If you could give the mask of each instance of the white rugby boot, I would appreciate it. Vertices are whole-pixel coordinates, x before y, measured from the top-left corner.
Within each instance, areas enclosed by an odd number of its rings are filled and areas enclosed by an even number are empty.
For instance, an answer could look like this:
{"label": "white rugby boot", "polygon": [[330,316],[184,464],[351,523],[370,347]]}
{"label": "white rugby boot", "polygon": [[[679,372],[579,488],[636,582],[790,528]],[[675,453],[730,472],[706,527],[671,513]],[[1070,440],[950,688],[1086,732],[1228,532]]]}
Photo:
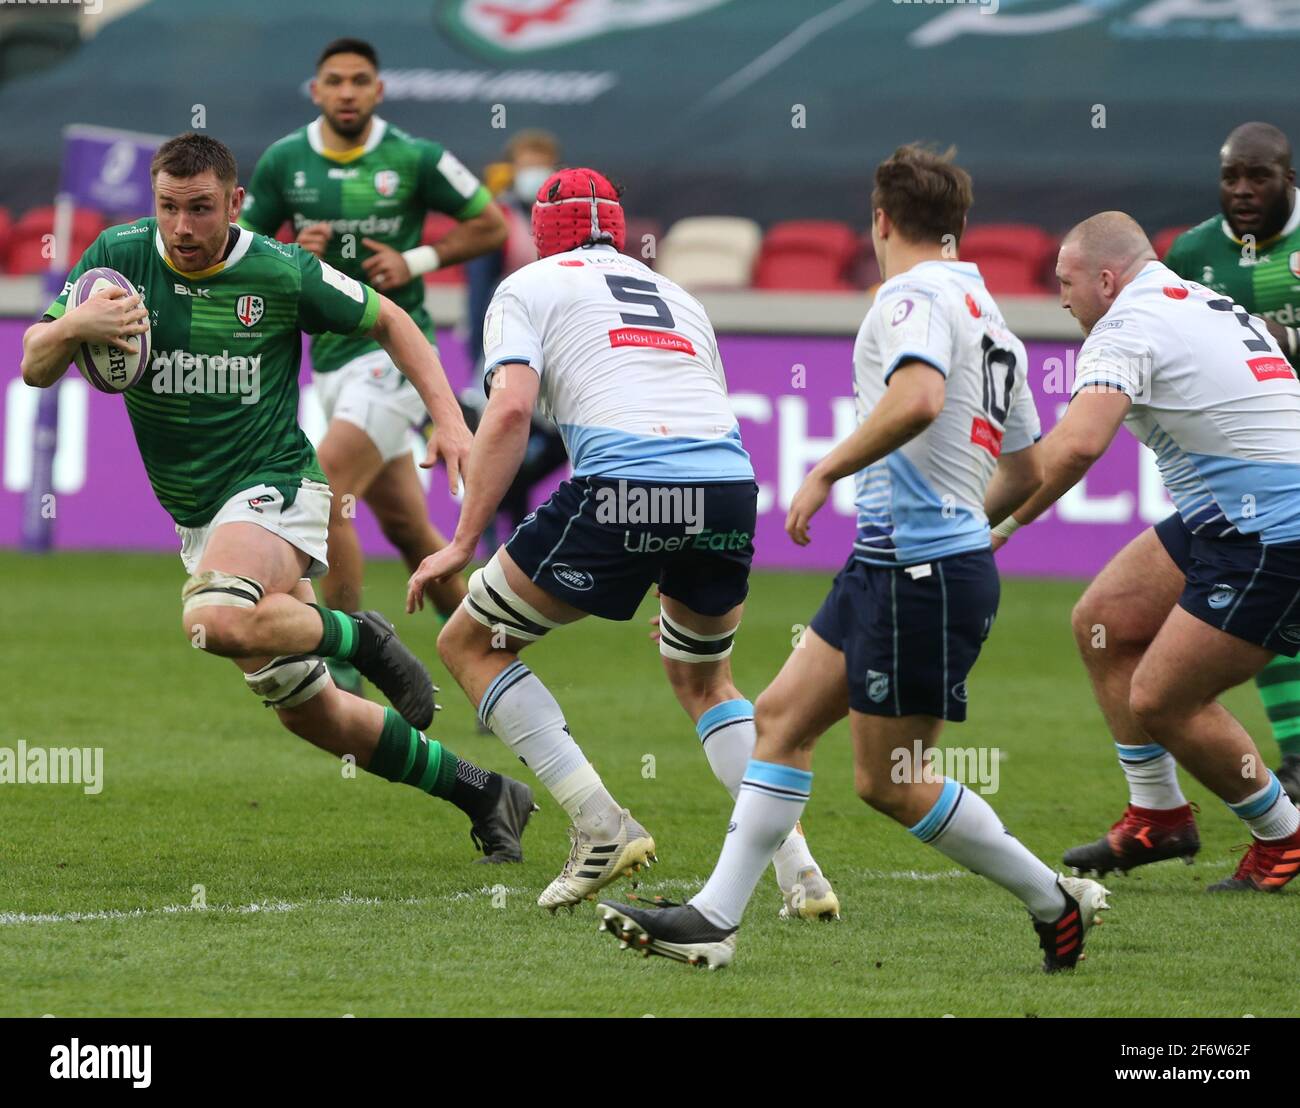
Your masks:
{"label": "white rugby boot", "polygon": [[537,904],[553,912],[560,907],[571,907],[586,899],[594,899],[597,892],[621,876],[629,876],[656,861],[654,840],[645,828],[632,818],[628,810],[623,808],[618,833],[612,840],[595,841],[591,836],[575,827],[570,827],[569,832],[573,844],[570,854],[559,875],[539,896]]}
{"label": "white rugby boot", "polygon": [[840,904],[831,884],[816,866],[801,869],[789,887],[782,886],[781,891],[784,903],[778,914],[780,919],[829,920],[840,919]]}

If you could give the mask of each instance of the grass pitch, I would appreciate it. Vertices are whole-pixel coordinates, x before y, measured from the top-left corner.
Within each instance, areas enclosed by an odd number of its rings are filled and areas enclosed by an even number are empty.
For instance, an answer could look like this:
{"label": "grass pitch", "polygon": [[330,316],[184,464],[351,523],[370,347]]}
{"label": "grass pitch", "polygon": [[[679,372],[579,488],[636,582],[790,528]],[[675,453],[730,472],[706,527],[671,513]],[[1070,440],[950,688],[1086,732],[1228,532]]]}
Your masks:
{"label": "grass pitch", "polygon": [[[965,872],[856,800],[845,725],[822,740],[805,824],[813,850],[845,906],[839,924],[783,924],[774,880],[764,879],[744,923],[735,966],[713,974],[631,954],[597,931],[595,906],[551,918],[534,901],[566,856],[565,816],[546,795],[525,837],[526,863],[509,867],[476,866],[464,816],[446,804],[362,774],[346,779],[336,760],[287,734],[244,688],[233,665],[190,648],[179,627],[180,565],[173,556],[60,554],[40,559],[0,552],[5,592],[0,745],[103,747],[105,783],[97,796],[75,785],[0,785],[0,1015],[541,1015],[1282,1016],[1300,1012],[1291,979],[1300,897],[1293,888],[1278,896],[1205,896],[1203,887],[1233,869],[1246,832],[1216,799],[1188,779],[1183,788],[1201,806],[1202,852],[1193,868],[1172,861],[1108,882],[1113,907],[1077,973],[1046,978],[1026,913],[1009,894]],[[989,798],[1009,828],[1047,861],[1106,829],[1124,807],[1123,778],[1071,644],[1067,618],[1078,584],[1006,580],[998,623],[971,680],[971,721],[946,732],[951,745],[1000,748],[999,791]],[[620,625],[590,621],[530,648],[526,659],[559,697],[573,731],[612,789],[655,834],[661,860],[638,891],[677,898],[696,890],[714,864],[732,802],[711,776],[692,728],[665,685],[642,619]],[[826,591],[828,575],[758,574],[734,659],[738,683],[753,698],[774,674]],[[435,736],[469,759],[535,783],[494,737],[475,734],[472,712],[457,688],[434,668],[445,705]],[[421,656],[433,661],[434,621],[400,615],[405,575],[394,562],[369,565],[368,603],[387,612]],[[1227,698],[1273,762],[1276,753],[1253,688]]]}

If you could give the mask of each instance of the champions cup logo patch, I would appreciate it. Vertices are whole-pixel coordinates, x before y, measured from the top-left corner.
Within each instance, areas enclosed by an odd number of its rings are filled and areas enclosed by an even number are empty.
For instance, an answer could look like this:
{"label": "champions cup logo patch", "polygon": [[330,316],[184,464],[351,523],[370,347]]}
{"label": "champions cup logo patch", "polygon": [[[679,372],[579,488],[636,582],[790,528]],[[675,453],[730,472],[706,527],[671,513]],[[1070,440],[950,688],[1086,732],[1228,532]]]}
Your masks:
{"label": "champions cup logo patch", "polygon": [[1187,298],[1189,294],[1189,290],[1185,287],[1171,286],[1165,286],[1162,291],[1166,297],[1177,300],[1182,300]]}
{"label": "champions cup logo patch", "polygon": [[262,494],[256,497],[251,498],[247,501],[249,508],[257,513],[262,514],[262,505],[268,505],[275,502],[275,496],[270,494]]}
{"label": "champions cup logo patch", "polygon": [[1300,624],[1290,624],[1279,630],[1279,636],[1284,640],[1293,644],[1300,643]]}
{"label": "champions cup logo patch", "polygon": [[971,316],[976,319],[980,318],[981,312],[979,305],[970,293],[965,293],[965,304]]}
{"label": "champions cup logo patch", "polygon": [[235,315],[239,322],[246,328],[250,328],[260,321],[264,312],[264,301],[260,296],[250,295],[243,295],[238,298],[235,305]]}
{"label": "champions cup logo patch", "polygon": [[1289,254],[1288,265],[1289,270],[1293,276],[1300,278],[1300,251]]}
{"label": "champions cup logo patch", "polygon": [[397,192],[400,182],[399,174],[392,170],[381,170],[376,173],[373,179],[373,184],[376,192],[383,197],[391,197]]}
{"label": "champions cup logo patch", "polygon": [[910,315],[915,305],[911,299],[905,298],[898,303],[891,316],[890,325],[896,327],[903,323]]}

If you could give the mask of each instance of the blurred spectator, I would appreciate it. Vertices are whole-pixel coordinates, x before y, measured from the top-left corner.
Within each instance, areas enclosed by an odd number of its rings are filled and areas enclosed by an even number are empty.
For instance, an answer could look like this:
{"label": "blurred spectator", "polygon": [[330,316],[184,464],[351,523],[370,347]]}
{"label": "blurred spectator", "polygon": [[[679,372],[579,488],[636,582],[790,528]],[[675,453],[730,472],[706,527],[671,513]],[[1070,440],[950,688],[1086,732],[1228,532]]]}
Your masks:
{"label": "blurred spectator", "polygon": [[[539,188],[560,164],[560,146],[554,134],[539,130],[524,130],[511,137],[505,148],[505,161],[488,168],[483,177],[495,191],[497,204],[505,215],[509,229],[507,241],[499,251],[477,257],[465,264],[468,286],[467,322],[469,351],[474,363],[473,384],[460,395],[470,428],[476,428],[484,405],[482,335],[485,313],[498,286],[505,277],[537,258],[531,232],[531,209]],[[518,526],[528,512],[529,490],[568,458],[560,433],[552,422],[535,413],[525,457],[516,477],[502,501],[501,510],[509,516],[512,526]],[[489,546],[497,545],[494,529],[484,536]]]}

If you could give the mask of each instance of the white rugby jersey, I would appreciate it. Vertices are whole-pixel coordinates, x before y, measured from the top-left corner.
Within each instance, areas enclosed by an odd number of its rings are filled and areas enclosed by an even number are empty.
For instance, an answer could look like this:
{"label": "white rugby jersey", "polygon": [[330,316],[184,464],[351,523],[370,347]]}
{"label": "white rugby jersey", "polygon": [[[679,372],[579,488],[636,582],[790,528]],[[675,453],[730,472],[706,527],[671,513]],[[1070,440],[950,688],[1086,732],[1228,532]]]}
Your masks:
{"label": "white rugby jersey", "polygon": [[1213,538],[1237,531],[1258,535],[1263,543],[1300,541],[1300,382],[1261,320],[1224,295],[1182,278],[1161,263],[1152,260],[1120,294],[1086,339],[1077,361],[1073,393],[1088,385],[1109,385],[1125,392],[1134,400],[1125,422],[1132,433],[1155,452],[1162,479],[1181,517],[1191,530]]}
{"label": "white rugby jersey", "polygon": [[725,378],[714,331],[700,303],[677,285],[610,246],[594,246],[552,255],[521,268],[501,283],[485,316],[483,344],[487,377],[504,362],[526,362],[540,377],[541,410],[558,425],[576,475],[685,483],[753,480],[753,470],[727,396]]}
{"label": "white rugby jersey", "polygon": [[926,261],[883,283],[858,333],[854,353],[854,381],[858,420],[863,421],[883,397],[891,375],[901,363],[915,359],[929,364],[945,376],[945,400],[940,414],[919,436],[856,474],[857,535],[854,556],[871,564],[913,564],[988,547],[991,539],[982,501],[1001,453],[1026,449],[1040,437],[1040,424],[1027,381],[1027,355],[1023,344],[1008,328],[973,262]]}

